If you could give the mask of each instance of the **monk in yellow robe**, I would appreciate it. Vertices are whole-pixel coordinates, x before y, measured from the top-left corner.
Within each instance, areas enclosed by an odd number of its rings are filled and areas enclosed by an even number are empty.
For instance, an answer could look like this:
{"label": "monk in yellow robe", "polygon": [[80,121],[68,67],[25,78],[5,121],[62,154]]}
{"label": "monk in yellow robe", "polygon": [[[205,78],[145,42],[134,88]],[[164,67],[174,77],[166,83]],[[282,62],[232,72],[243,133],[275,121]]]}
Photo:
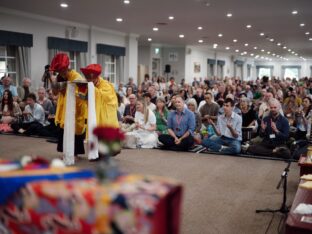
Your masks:
{"label": "monk in yellow robe", "polygon": [[116,93],[113,84],[102,78],[100,76],[102,69],[101,65],[97,64],[91,64],[86,67],[81,69],[81,70],[88,82],[93,82],[95,89],[95,101],[96,117],[97,125],[119,128],[118,117],[117,118],[118,101]]}
{"label": "monk in yellow robe", "polygon": [[[52,80],[52,88],[54,95],[58,94],[57,108],[55,116],[55,123],[60,129],[58,139],[57,151],[63,152],[63,139],[65,119],[66,101],[66,87],[67,81],[81,80],[83,79],[79,73],[74,70],[69,69],[69,58],[66,54],[62,53],[56,54],[51,63],[50,70],[57,72],[58,74],[57,80]],[[87,103],[87,101],[78,97],[79,90],[77,85],[76,90],[76,104],[75,127],[75,142],[74,155],[85,154],[83,140],[84,142],[86,127]]]}

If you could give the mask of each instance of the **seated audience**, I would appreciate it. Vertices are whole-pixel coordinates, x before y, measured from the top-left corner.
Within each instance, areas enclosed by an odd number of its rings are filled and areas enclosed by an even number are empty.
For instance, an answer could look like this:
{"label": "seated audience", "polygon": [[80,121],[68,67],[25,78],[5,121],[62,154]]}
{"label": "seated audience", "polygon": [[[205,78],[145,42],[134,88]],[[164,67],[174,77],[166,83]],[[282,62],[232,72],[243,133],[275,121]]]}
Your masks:
{"label": "seated audience", "polygon": [[211,138],[207,138],[202,141],[202,145],[212,151],[216,152],[220,152],[224,154],[236,154],[240,153],[241,148],[242,132],[242,117],[233,111],[234,105],[234,101],[230,98],[226,98],[223,105],[224,109],[224,114],[219,116],[217,122],[217,127],[215,124],[210,118],[208,122],[212,125],[215,132],[218,136]]}
{"label": "seated audience", "polygon": [[270,110],[269,114],[262,119],[261,123],[261,127],[259,133],[263,139],[260,143],[256,143],[250,146],[247,150],[247,152],[257,155],[261,155],[282,157],[286,157],[286,158],[290,156],[290,152],[280,149],[285,149],[286,143],[288,139],[289,135],[289,125],[288,121],[284,116],[280,114],[281,105],[277,99],[271,98],[268,103]]}
{"label": "seated audience", "polygon": [[13,131],[10,127],[12,123],[16,123],[20,117],[21,117],[22,113],[19,106],[16,102],[13,101],[12,93],[8,90],[5,90],[0,105],[0,132],[8,132]]}
{"label": "seated audience", "polygon": [[163,149],[170,149],[180,151],[186,151],[192,147],[194,143],[193,135],[195,128],[195,116],[191,111],[184,107],[185,104],[183,99],[178,96],[175,100],[175,106],[176,110],[169,113],[168,120],[168,134],[163,134],[159,136],[159,140],[163,145]]}
{"label": "seated audience", "polygon": [[138,100],[136,103],[135,124],[135,128],[133,131],[129,132],[126,133],[126,147],[131,148],[153,148],[157,146],[157,135],[155,131],[156,129],[156,118],[154,114],[147,106],[144,100]]}
{"label": "seated audience", "polygon": [[123,117],[123,123],[128,124],[132,124],[134,123],[134,119],[136,110],[136,96],[133,94],[132,93],[129,97],[129,101],[130,103],[125,106]]}
{"label": "seated audience", "polygon": [[152,102],[151,101],[151,95],[150,93],[147,93],[143,94],[144,99],[148,108],[152,111],[154,112],[156,108],[156,105]]}
{"label": "seated audience", "polygon": [[198,133],[200,133],[202,125],[202,122],[201,117],[199,113],[198,111],[197,113],[197,103],[195,99],[193,98],[192,98],[187,101],[187,108],[194,113],[195,117],[195,131],[193,132]]}
{"label": "seated audience", "polygon": [[40,131],[42,130],[45,122],[45,115],[43,107],[40,104],[36,103],[36,96],[34,93],[30,93],[27,98],[26,103],[27,101],[27,104],[23,113],[24,118],[23,123],[12,124],[12,129],[13,127],[14,132],[23,134],[28,135],[40,135]]}
{"label": "seated audience", "polygon": [[308,136],[309,138],[310,136],[311,127],[312,115],[312,101],[310,97],[305,97],[306,98],[303,98],[302,110],[301,108],[296,111],[295,114],[295,124],[296,130],[295,139],[298,140],[306,140]]}
{"label": "seated audience", "polygon": [[167,125],[167,120],[169,113],[168,108],[167,110],[165,100],[163,97],[159,97],[157,98],[155,114],[156,118],[156,133],[157,131],[158,135],[163,134],[168,134]]}
{"label": "seated audience", "polygon": [[0,85],[0,99],[2,99],[3,94],[5,90],[9,90],[12,94],[13,98],[14,101],[18,101],[18,95],[16,86],[12,85],[11,82],[12,84],[12,79],[8,76],[4,76],[2,79],[2,85]]}
{"label": "seated audience", "polygon": [[219,110],[219,106],[217,103],[213,102],[213,96],[211,92],[206,92],[204,97],[206,103],[199,109],[199,113],[200,113],[202,119],[202,123],[207,127],[210,119],[216,122],[217,120]]}
{"label": "seated audience", "polygon": [[37,103],[39,104],[43,107],[45,114],[45,119],[47,122],[48,118],[48,117],[50,113],[51,107],[52,109],[52,104],[51,100],[46,97],[46,91],[44,87],[40,87],[38,90],[38,99]]}
{"label": "seated audience", "polygon": [[26,100],[29,94],[30,93],[34,93],[35,91],[31,86],[31,79],[26,77],[22,80],[22,86],[21,86],[17,88],[18,97],[19,104],[23,112],[26,104]]}

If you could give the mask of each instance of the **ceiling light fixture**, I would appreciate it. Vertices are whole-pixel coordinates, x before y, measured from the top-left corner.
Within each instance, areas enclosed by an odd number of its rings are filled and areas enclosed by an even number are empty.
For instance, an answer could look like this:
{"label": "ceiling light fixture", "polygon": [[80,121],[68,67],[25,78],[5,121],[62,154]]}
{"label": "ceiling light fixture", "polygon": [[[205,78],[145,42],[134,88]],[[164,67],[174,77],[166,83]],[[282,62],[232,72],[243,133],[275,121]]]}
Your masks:
{"label": "ceiling light fixture", "polygon": [[124,0],[124,2],[123,0],[124,4],[130,4],[130,0]]}
{"label": "ceiling light fixture", "polygon": [[246,25],[246,28],[250,29],[252,26],[253,25]]}
{"label": "ceiling light fixture", "polygon": [[236,48],[235,52],[239,52],[238,48],[237,50]]}
{"label": "ceiling light fixture", "polygon": [[118,22],[122,22],[124,20],[121,18],[116,18],[117,23]]}
{"label": "ceiling light fixture", "polygon": [[154,26],[153,31],[158,31],[159,30],[156,26],[155,28]]}
{"label": "ceiling light fixture", "polygon": [[252,54],[251,52],[250,56],[254,56],[253,52]]}
{"label": "ceiling light fixture", "polygon": [[274,42],[274,39],[272,38],[269,40],[272,42]]}
{"label": "ceiling light fixture", "polygon": [[227,15],[225,15],[229,18],[232,17],[232,13],[227,13]]}
{"label": "ceiling light fixture", "polygon": [[268,51],[267,54],[270,54],[272,52]]}
{"label": "ceiling light fixture", "polygon": [[284,45],[283,49],[287,49],[286,45],[285,47]]}
{"label": "ceiling light fixture", "polygon": [[300,27],[304,27],[305,25],[305,23],[301,23],[300,26]]}
{"label": "ceiling light fixture", "polygon": [[184,36],[185,35],[181,34],[180,33],[179,38],[184,38]]}
{"label": "ceiling light fixture", "polygon": [[203,40],[201,39],[197,41],[200,43],[203,43]]}
{"label": "ceiling light fixture", "polygon": [[291,49],[288,49],[288,52],[291,52]]}
{"label": "ceiling light fixture", "polygon": [[309,32],[305,32],[305,35],[309,35],[311,33]]}
{"label": "ceiling light fixture", "polygon": [[218,45],[219,44],[214,43],[216,44],[213,44],[213,48],[216,49]]}
{"label": "ceiling light fixture", "polygon": [[247,46],[250,44],[246,43],[244,45],[245,47],[249,47]]}
{"label": "ceiling light fixture", "polygon": [[199,27],[196,29],[201,30],[204,28],[202,26],[197,26]]}
{"label": "ceiling light fixture", "polygon": [[63,8],[67,8],[68,6],[68,4],[66,3],[62,3],[59,5]]}
{"label": "ceiling light fixture", "polygon": [[297,15],[298,13],[298,11],[297,10],[293,10],[292,13],[293,15]]}
{"label": "ceiling light fixture", "polygon": [[235,44],[238,40],[237,39],[233,39],[233,41]]}
{"label": "ceiling light fixture", "polygon": [[168,19],[170,20],[174,20],[174,16],[169,16]]}
{"label": "ceiling light fixture", "polygon": [[148,38],[148,41],[152,41],[152,38]]}
{"label": "ceiling light fixture", "polygon": [[290,53],[295,54],[295,52],[293,51]]}
{"label": "ceiling light fixture", "polygon": [[266,35],[262,32],[258,35],[262,36]]}
{"label": "ceiling light fixture", "polygon": [[229,47],[224,48],[227,50],[228,50],[231,48]]}
{"label": "ceiling light fixture", "polygon": [[261,52],[264,52],[266,50],[262,49],[261,48]]}
{"label": "ceiling light fixture", "polygon": [[281,46],[281,43],[277,43],[277,46]]}
{"label": "ceiling light fixture", "polygon": [[218,37],[222,37],[224,35],[220,33],[219,32]]}
{"label": "ceiling light fixture", "polygon": [[309,41],[312,41],[312,38],[309,38]]}
{"label": "ceiling light fixture", "polygon": [[257,50],[258,49],[255,45],[254,49]]}

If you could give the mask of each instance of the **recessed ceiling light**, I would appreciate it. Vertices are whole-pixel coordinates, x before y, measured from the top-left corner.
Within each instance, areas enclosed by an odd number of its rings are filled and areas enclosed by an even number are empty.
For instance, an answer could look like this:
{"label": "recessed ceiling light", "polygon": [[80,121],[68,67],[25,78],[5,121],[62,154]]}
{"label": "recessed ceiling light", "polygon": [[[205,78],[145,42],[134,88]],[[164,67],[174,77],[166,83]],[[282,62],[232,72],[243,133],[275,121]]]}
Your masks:
{"label": "recessed ceiling light", "polygon": [[292,54],[295,54],[294,50],[293,52],[292,50]]}
{"label": "recessed ceiling light", "polygon": [[152,38],[148,38],[148,41],[152,41]]}
{"label": "recessed ceiling light", "polygon": [[218,37],[222,37],[224,35],[220,33],[219,32]]}
{"label": "recessed ceiling light", "polygon": [[203,43],[203,40],[201,39],[197,41],[200,43]]}
{"label": "recessed ceiling light", "polygon": [[272,52],[268,51],[267,54],[270,54]]}
{"label": "recessed ceiling light", "polygon": [[291,52],[291,49],[288,49],[288,52]]}
{"label": "recessed ceiling light", "polygon": [[245,43],[244,46],[246,47],[250,44],[247,43]]}
{"label": "recessed ceiling light", "polygon": [[174,20],[174,16],[169,16],[168,19],[170,20]]}
{"label": "recessed ceiling light", "polygon": [[122,22],[124,20],[121,18],[116,18],[117,23],[118,22]]}
{"label": "recessed ceiling light", "polygon": [[202,26],[198,26],[197,28],[198,30],[202,30],[204,28]]}
{"label": "recessed ceiling light", "polygon": [[68,4],[66,3],[62,3],[59,5],[63,8],[67,8],[68,6]]}
{"label": "recessed ceiling light", "polygon": [[298,56],[297,52],[295,55]]}
{"label": "recessed ceiling light", "polygon": [[284,45],[283,49],[287,49],[286,45],[285,47]]}
{"label": "recessed ceiling light", "polygon": [[301,23],[300,26],[300,27],[304,27],[305,25],[305,23]]}
{"label": "recessed ceiling light", "polygon": [[272,42],[274,42],[274,39],[272,38],[269,40]]}
{"label": "recessed ceiling light", "polygon": [[309,41],[312,41],[312,38],[309,38]]}
{"label": "recessed ceiling light", "polygon": [[297,10],[293,10],[292,13],[293,15],[297,15],[298,13],[298,11]]}
{"label": "recessed ceiling light", "polygon": [[236,48],[235,52],[239,52],[238,48],[237,50]]}
{"label": "recessed ceiling light", "polygon": [[246,25],[246,28],[250,29],[252,26],[250,25]]}
{"label": "recessed ceiling light", "polygon": [[261,48],[261,52],[264,52],[266,50],[262,49]]}
{"label": "recessed ceiling light", "polygon": [[179,38],[184,38],[184,36],[185,35],[181,34],[180,33]]}
{"label": "recessed ceiling light", "polygon": [[309,35],[311,33],[309,32],[305,32],[305,35]]}
{"label": "recessed ceiling light", "polygon": [[214,43],[216,44],[213,44],[213,47],[214,49],[217,48],[218,44]]}
{"label": "recessed ceiling light", "polygon": [[253,52],[252,54],[251,52],[250,56],[254,56]]}
{"label": "recessed ceiling light", "polygon": [[244,55],[244,53],[241,53],[241,55]]}
{"label": "recessed ceiling light", "polygon": [[153,31],[158,31],[159,30],[156,26],[155,28],[154,26]]}
{"label": "recessed ceiling light", "polygon": [[231,48],[229,47],[224,48],[227,50],[228,50]]}
{"label": "recessed ceiling light", "polygon": [[274,53],[271,55],[275,56],[277,54]]}
{"label": "recessed ceiling light", "polygon": [[266,35],[262,32],[258,35],[262,36]]}
{"label": "recessed ceiling light", "polygon": [[237,39],[233,39],[233,41],[235,44],[238,40]]}
{"label": "recessed ceiling light", "polygon": [[130,0],[124,0],[124,2],[123,0],[124,4],[130,4]]}
{"label": "recessed ceiling light", "polygon": [[227,15],[225,15],[229,18],[232,17],[232,13],[227,13]]}
{"label": "recessed ceiling light", "polygon": [[281,46],[281,43],[277,43],[277,46]]}
{"label": "recessed ceiling light", "polygon": [[257,50],[258,49],[255,45],[254,49]]}

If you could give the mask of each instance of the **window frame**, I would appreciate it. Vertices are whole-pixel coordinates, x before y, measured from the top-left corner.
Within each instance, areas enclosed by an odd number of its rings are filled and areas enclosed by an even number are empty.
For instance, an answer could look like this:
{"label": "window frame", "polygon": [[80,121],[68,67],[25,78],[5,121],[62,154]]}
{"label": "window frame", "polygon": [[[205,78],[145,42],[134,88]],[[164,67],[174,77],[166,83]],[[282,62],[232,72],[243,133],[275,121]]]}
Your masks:
{"label": "window frame", "polygon": [[[17,47],[15,46],[6,45],[4,46],[0,46],[0,48],[4,48],[4,55],[0,55],[0,60],[3,59],[4,59],[5,65],[5,69],[0,69],[0,77],[7,75],[11,77],[13,77],[10,75],[14,75],[15,79],[11,79],[14,80],[16,80],[16,83],[18,79],[17,78],[17,57],[12,56],[8,56],[8,47],[13,47],[15,51],[15,55],[17,51]],[[15,71],[8,71],[8,60],[14,60],[15,66]],[[17,84],[16,84],[14,85],[19,85]]]}

